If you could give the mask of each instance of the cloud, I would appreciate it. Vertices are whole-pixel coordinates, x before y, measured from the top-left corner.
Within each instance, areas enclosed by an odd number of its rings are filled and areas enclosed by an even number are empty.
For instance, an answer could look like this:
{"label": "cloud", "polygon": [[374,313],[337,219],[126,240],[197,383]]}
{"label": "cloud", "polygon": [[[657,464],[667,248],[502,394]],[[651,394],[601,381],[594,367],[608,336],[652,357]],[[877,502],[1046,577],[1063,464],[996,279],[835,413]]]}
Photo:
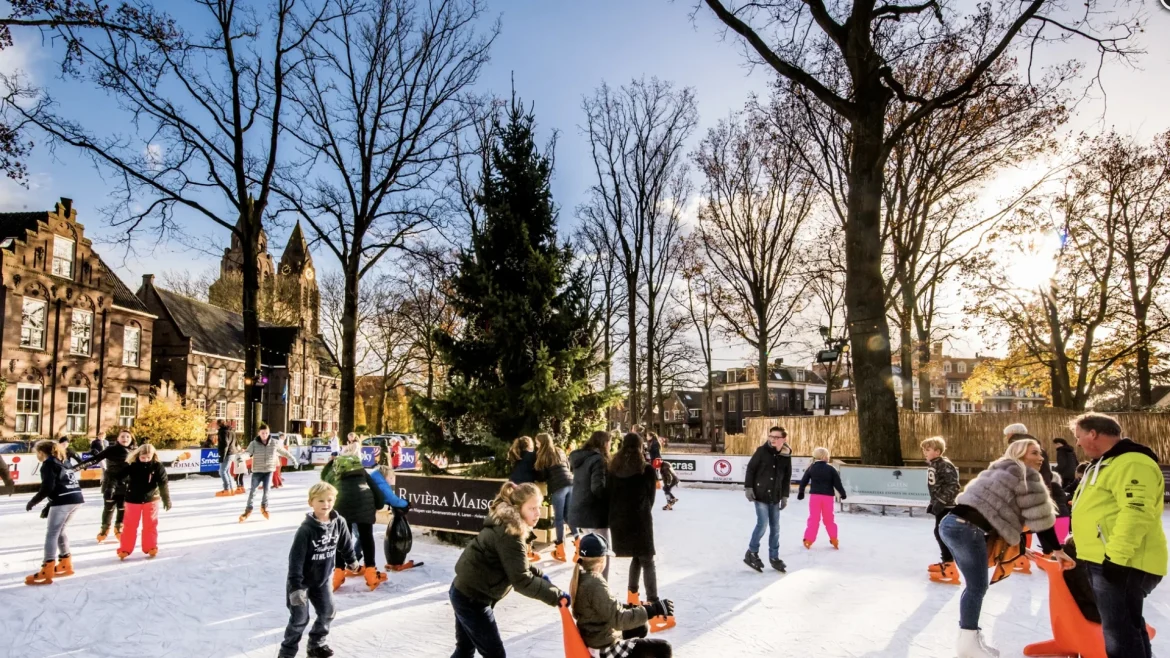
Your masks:
{"label": "cloud", "polygon": [[163,164],[164,150],[161,145],[154,143],[149,143],[143,152],[148,165],[152,170],[160,170]]}

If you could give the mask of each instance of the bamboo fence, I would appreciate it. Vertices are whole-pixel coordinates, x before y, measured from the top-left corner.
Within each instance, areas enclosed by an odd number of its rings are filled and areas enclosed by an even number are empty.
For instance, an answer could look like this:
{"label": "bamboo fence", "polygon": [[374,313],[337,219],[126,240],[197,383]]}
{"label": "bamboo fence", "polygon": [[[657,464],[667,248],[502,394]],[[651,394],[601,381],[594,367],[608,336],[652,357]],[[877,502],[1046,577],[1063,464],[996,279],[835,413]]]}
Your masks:
{"label": "bamboo fence", "polygon": [[[919,459],[921,441],[932,436],[943,436],[947,443],[947,456],[954,462],[990,462],[1002,455],[1007,445],[1002,429],[1011,423],[1023,423],[1046,449],[1052,449],[1052,438],[1063,437],[1076,447],[1068,423],[1079,414],[1061,410],[1043,409],[1005,413],[982,413],[970,414],[899,412],[900,437],[903,456],[908,459]],[[838,416],[801,416],[770,418],[749,418],[744,434],[727,435],[724,450],[728,454],[749,455],[765,440],[768,428],[778,425],[786,429],[794,455],[809,456],[817,445],[827,447],[835,458],[860,458],[860,450],[857,415],[851,413]],[[1160,463],[1170,463],[1170,413],[1131,412],[1112,414],[1123,427],[1123,434],[1153,449],[1158,454]]]}

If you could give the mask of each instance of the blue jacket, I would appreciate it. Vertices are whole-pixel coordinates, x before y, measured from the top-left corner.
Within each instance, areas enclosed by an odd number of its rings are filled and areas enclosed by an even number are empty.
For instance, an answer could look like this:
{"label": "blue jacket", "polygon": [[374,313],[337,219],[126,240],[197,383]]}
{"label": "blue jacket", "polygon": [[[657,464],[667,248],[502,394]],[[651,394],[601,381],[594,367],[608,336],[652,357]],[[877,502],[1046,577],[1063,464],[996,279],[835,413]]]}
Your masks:
{"label": "blue jacket", "polygon": [[395,494],[385,478],[379,471],[375,469],[369,473],[374,484],[379,490],[387,503],[393,508],[401,509],[408,506],[407,502]]}

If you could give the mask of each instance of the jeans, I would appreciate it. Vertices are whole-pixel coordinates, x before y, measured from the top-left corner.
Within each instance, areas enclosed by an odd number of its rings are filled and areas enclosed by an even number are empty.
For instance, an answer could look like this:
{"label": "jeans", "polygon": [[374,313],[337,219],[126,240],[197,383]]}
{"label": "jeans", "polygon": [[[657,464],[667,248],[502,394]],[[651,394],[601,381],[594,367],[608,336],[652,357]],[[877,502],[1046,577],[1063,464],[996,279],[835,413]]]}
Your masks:
{"label": "jeans", "polygon": [[[567,522],[567,513],[571,491],[571,487],[565,487],[558,490],[550,495],[550,501],[554,514],[554,522],[556,530],[556,543],[561,545],[564,541],[564,527]],[[573,535],[577,535],[577,530],[569,524],[570,531]]]}
{"label": "jeans", "polygon": [[989,585],[987,539],[983,530],[968,522],[953,515],[948,514],[940,523],[939,532],[945,545],[950,550],[965,583],[960,602],[960,628],[964,630],[980,630],[979,621],[983,601]]}
{"label": "jeans", "polygon": [[279,655],[280,658],[291,658],[297,654],[299,642],[309,622],[309,606],[311,605],[317,616],[312,628],[309,632],[309,647],[322,646],[328,634],[330,625],[335,615],[330,586],[326,585],[317,587],[309,587],[307,592],[309,603],[301,606],[288,605],[290,616],[285,632]]}
{"label": "jeans", "polygon": [[945,509],[935,514],[935,520],[934,534],[937,543],[940,549],[941,563],[954,562],[953,556],[940,535],[939,528],[942,520],[947,516],[948,512]]}
{"label": "jeans", "polygon": [[629,574],[629,592],[639,592],[639,580],[644,573],[647,600],[653,601],[658,599],[656,568],[654,556],[636,556],[632,558]]}
{"label": "jeans", "polygon": [[219,470],[219,474],[225,491],[229,491],[235,488],[230,473],[229,475],[230,465],[230,461],[225,461],[220,463]]}
{"label": "jeans", "polygon": [[768,546],[770,560],[775,560],[779,558],[779,504],[754,501],[754,506],[757,518],[755,527],[752,532],[749,544],[749,551],[758,554],[762,537],[766,527],[769,532]]}
{"label": "jeans", "polygon": [[1108,658],[1152,658],[1150,641],[1143,614],[1143,601],[1161,581],[1161,577],[1128,567],[1111,566],[1107,573],[1100,564],[1086,563],[1091,584],[1102,620],[1102,627]]}
{"label": "jeans", "polygon": [[271,473],[252,473],[251,478],[251,482],[246,507],[246,512],[251,512],[253,508],[253,498],[257,488],[262,484],[263,488],[261,507],[265,509],[268,505],[268,498],[271,481]]}
{"label": "jeans", "polygon": [[44,549],[44,562],[56,560],[58,556],[70,556],[69,542],[65,530],[66,525],[80,506],[80,504],[53,506],[49,508],[48,523]]}
{"label": "jeans", "polygon": [[[611,545],[610,536],[610,532],[609,528],[579,528],[578,532],[582,535],[593,533],[603,537],[606,541],[607,545]],[[603,577],[608,583],[608,579],[611,561],[607,559],[603,572]]]}
{"label": "jeans", "polygon": [[483,604],[473,600],[458,591],[453,584],[448,592],[456,622],[456,649],[450,658],[474,658],[476,651],[484,658],[505,658],[506,654],[494,615],[493,606]]}
{"label": "jeans", "polygon": [[119,550],[126,553],[132,553],[135,546],[140,520],[142,525],[142,551],[147,554],[152,549],[158,549],[158,534],[157,527],[160,503],[158,500],[143,504],[127,503],[127,522],[121,536]]}

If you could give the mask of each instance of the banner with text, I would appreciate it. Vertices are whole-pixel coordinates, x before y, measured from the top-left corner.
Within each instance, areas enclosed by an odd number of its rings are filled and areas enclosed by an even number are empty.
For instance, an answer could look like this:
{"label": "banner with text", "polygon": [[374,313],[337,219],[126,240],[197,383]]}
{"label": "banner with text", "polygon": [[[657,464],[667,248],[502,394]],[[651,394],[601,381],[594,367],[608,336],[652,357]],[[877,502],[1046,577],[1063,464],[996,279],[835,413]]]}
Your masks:
{"label": "banner with text", "polygon": [[836,464],[840,472],[843,485],[847,493],[847,503],[900,506],[928,506],[930,499],[927,483],[927,467],[883,467]]}
{"label": "banner with text", "polygon": [[[663,459],[671,463],[680,481],[688,481],[714,483],[744,484],[746,479],[746,470],[751,456],[736,455],[669,453],[663,455]],[[792,457],[792,482],[799,482],[807,468],[812,462],[811,457]]]}
{"label": "banner with text", "polygon": [[409,520],[412,526],[471,533],[478,533],[488,512],[489,506],[505,480],[499,479],[476,479],[442,476],[430,476],[398,474],[394,487],[398,495],[409,502],[411,506]]}

